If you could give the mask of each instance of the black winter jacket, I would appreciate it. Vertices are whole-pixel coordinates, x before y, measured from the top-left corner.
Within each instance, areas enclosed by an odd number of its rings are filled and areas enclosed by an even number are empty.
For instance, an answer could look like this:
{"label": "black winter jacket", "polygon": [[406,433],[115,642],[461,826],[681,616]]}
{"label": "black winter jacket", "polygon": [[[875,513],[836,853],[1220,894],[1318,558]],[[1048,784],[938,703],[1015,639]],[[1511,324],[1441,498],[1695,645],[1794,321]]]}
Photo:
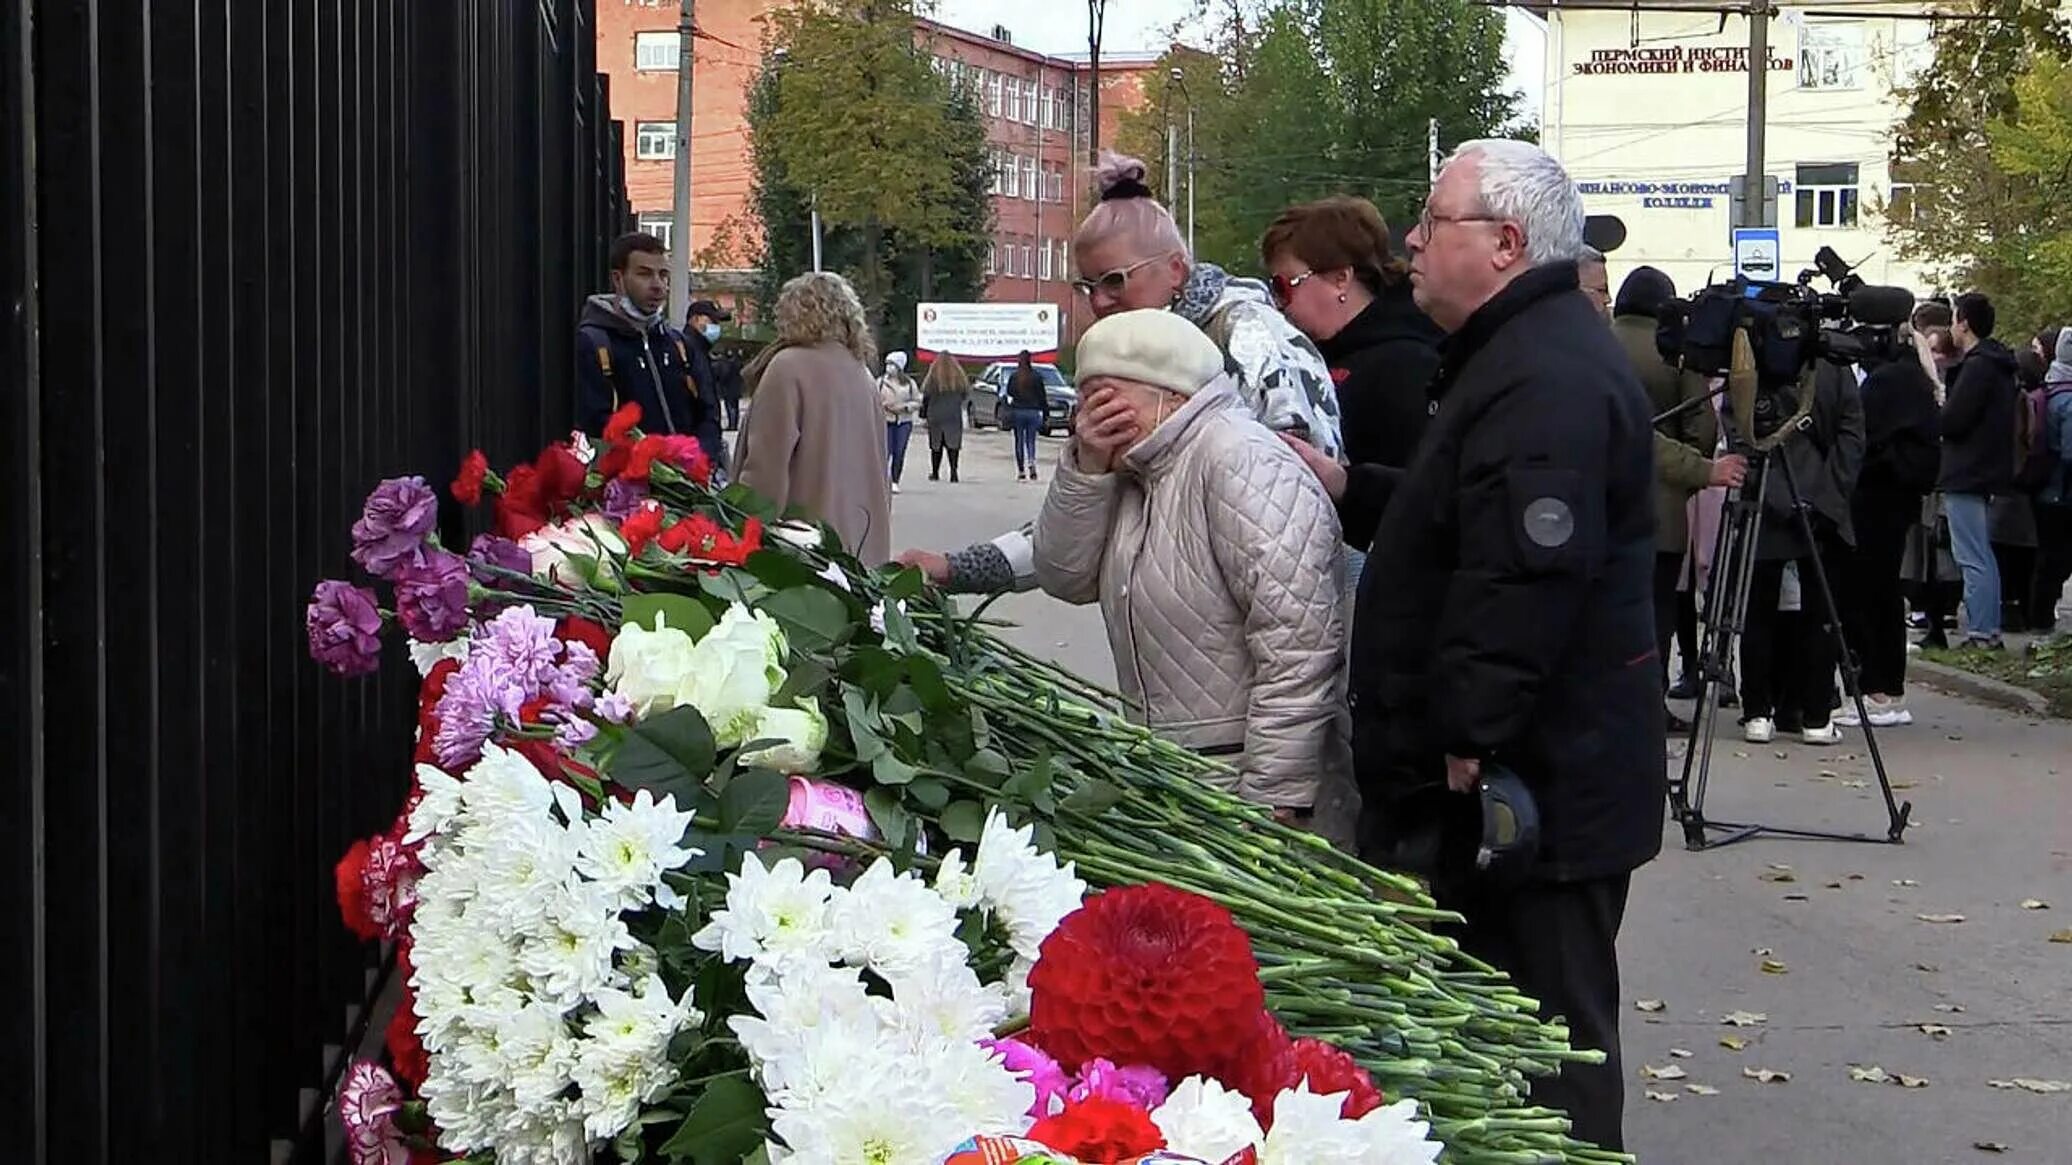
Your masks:
{"label": "black winter jacket", "polygon": [[1947,399],[1941,415],[1942,456],[1939,489],[1945,492],[1988,494],[2008,490],[2012,484],[2017,396],[2015,355],[1996,339],[1981,340],[1949,370]]}
{"label": "black winter jacket", "polygon": [[1355,467],[1365,489],[1347,493],[1348,521],[1374,519],[1359,508],[1385,498],[1371,557],[1359,583],[1350,667],[1356,770],[1364,798],[1361,847],[1371,859],[1430,872],[1458,874],[1470,863],[1479,832],[1477,800],[1445,789],[1446,755],[1498,763],[1521,776],[1537,798],[1544,835],[1536,876],[1559,881],[1629,872],[1659,852],[1664,812],[1665,730],[1650,592],[1655,559],[1653,437],[1647,399],[1622,350],[1579,287],[1573,263],[1527,272],[1480,309],[1447,342],[1433,394],[1440,406],[1407,470]]}
{"label": "black winter jacket", "polygon": [[1856,494],[1857,498],[1918,505],[1922,497],[1934,489],[1939,476],[1940,446],[1940,415],[1929,376],[1910,352],[1871,369],[1861,386],[1867,444]]}
{"label": "black winter jacket", "polygon": [[715,466],[724,464],[717,389],[704,348],[695,352],[686,336],[661,322],[648,329],[619,311],[613,295],[592,295],[586,303],[577,332],[577,427],[593,436],[601,434],[611,414],[628,400],[641,404],[641,430],[651,434],[682,434],[696,437]]}
{"label": "black winter jacket", "polygon": [[[1407,467],[1429,420],[1431,400],[1427,390],[1440,365],[1439,346],[1445,335],[1415,304],[1407,281],[1384,289],[1374,301],[1335,335],[1318,343],[1338,391],[1344,452],[1349,463]],[[1357,544],[1372,533],[1371,528],[1348,537]]]}
{"label": "black winter jacket", "polygon": [[[1811,509],[1810,519],[1817,536],[1838,538],[1852,547],[1855,543],[1851,502],[1866,450],[1864,406],[1853,368],[1822,362],[1814,367],[1814,399],[1805,419],[1794,428],[1793,434],[1770,452],[1771,465],[1764,482],[1764,517],[1757,545],[1757,558],[1769,560],[1802,559],[1816,550],[1804,539],[1790,487],[1796,484],[1800,497]],[[1742,425],[1730,422],[1730,446],[1745,453],[1754,453],[1739,437]],[[1783,407],[1795,413],[1797,405],[1788,400]],[[1725,415],[1733,417],[1731,397]]]}

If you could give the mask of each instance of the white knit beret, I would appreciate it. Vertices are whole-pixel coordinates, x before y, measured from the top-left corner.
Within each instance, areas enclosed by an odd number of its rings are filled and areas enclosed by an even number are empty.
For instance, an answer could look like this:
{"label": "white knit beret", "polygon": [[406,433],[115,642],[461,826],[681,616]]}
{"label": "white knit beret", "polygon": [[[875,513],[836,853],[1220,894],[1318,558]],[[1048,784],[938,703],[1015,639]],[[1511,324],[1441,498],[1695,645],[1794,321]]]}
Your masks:
{"label": "white knit beret", "polygon": [[1225,362],[1221,351],[1197,326],[1175,313],[1160,309],[1138,309],[1098,319],[1080,338],[1076,351],[1076,375],[1082,380],[1103,375],[1154,386],[1190,397],[1224,372]]}

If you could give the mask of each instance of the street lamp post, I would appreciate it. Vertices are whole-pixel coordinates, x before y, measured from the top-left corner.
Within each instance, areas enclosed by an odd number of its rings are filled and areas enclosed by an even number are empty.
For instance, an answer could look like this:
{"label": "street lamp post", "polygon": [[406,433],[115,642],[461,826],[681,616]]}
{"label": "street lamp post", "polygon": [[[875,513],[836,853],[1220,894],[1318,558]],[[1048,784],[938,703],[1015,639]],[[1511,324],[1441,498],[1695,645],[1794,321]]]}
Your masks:
{"label": "street lamp post", "polygon": [[[1182,69],[1174,67],[1169,72],[1169,88],[1177,88],[1186,103],[1186,147],[1187,151],[1186,180],[1187,201],[1186,206],[1186,231],[1188,248],[1191,256],[1194,249],[1195,235],[1195,173],[1196,157],[1194,133],[1195,112],[1193,108],[1191,96],[1186,86]],[[1175,131],[1168,112],[1168,174],[1171,181],[1174,167],[1172,157]]]}

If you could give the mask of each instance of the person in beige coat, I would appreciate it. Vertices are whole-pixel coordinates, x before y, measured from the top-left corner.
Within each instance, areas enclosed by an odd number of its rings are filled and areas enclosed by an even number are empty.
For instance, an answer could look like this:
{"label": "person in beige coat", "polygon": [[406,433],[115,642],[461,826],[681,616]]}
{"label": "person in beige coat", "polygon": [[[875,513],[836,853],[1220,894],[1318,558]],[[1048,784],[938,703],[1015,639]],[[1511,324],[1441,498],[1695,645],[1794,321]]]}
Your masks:
{"label": "person in beige coat", "polygon": [[874,345],[861,303],[846,279],[829,272],[796,276],[782,287],[776,309],[777,341],[743,372],[752,397],[737,445],[736,480],[785,508],[796,507],[827,526],[867,565],[876,566],[889,560],[890,508],[886,437],[877,384],[868,369],[875,360]]}
{"label": "person in beige coat", "polygon": [[1034,570],[1044,591],[1068,602],[1101,604],[1122,692],[1147,726],[1180,746],[1226,761],[1235,770],[1227,789],[1273,810],[1279,819],[1345,835],[1353,824],[1345,801],[1350,758],[1342,711],[1343,571],[1340,527],[1333,504],[1296,455],[1246,407],[1215,344],[1181,315],[1149,308],[1112,315],[1089,327],[1077,347],[1082,413],[1034,527]]}

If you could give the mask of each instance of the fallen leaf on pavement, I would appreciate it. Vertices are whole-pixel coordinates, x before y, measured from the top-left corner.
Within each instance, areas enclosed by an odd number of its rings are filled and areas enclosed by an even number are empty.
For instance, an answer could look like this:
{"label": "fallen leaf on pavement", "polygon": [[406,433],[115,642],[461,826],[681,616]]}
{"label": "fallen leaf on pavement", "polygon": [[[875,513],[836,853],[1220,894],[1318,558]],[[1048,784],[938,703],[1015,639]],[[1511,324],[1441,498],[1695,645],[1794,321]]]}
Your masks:
{"label": "fallen leaf on pavement", "polygon": [[1666,1103],[1674,1101],[1678,1098],[1676,1094],[1651,1090],[1646,1090],[1645,1095],[1648,1100]]}
{"label": "fallen leaf on pavement", "polygon": [[1934,1023],[1924,1023],[1916,1025],[1922,1033],[1938,1039],[1947,1038],[1953,1030],[1945,1025]]}
{"label": "fallen leaf on pavement", "polygon": [[1742,1074],[1745,1078],[1752,1079],[1765,1084],[1784,1082],[1789,1082],[1792,1076],[1789,1072],[1764,1068],[1743,1067]]}
{"label": "fallen leaf on pavement", "polygon": [[1780,960],[1772,959],[1763,959],[1759,967],[1764,973],[1773,974],[1785,974],[1789,972],[1789,966]]}
{"label": "fallen leaf on pavement", "polygon": [[1865,880],[1865,875],[1858,873],[1851,873],[1846,875],[1847,880],[1856,881],[1860,881]]}
{"label": "fallen leaf on pavement", "polygon": [[1817,774],[1818,779],[1830,780],[1839,779],[1839,774],[1832,770],[1820,770]]}
{"label": "fallen leaf on pavement", "polygon": [[1759,1013],[1736,1010],[1723,1016],[1721,1021],[1724,1025],[1741,1027],[1754,1026],[1766,1022],[1768,1017],[1765,1013]]}
{"label": "fallen leaf on pavement", "polygon": [[1760,880],[1773,883],[1792,883],[1797,881],[1796,877],[1789,867],[1774,868],[1759,875]]}
{"label": "fallen leaf on pavement", "polygon": [[1998,1154],[2007,1152],[2009,1148],[2007,1144],[1995,1141],[1974,1141],[1973,1148],[1985,1152]]}
{"label": "fallen leaf on pavement", "polygon": [[1917,919],[1925,923],[1938,924],[1950,924],[1961,923],[1966,920],[1966,916],[1958,913],[1935,913],[1931,914],[1917,914]]}
{"label": "fallen leaf on pavement", "polygon": [[1928,963],[1916,963],[1914,966],[1916,970],[1928,973],[1936,973],[1940,971],[1939,965]]}
{"label": "fallen leaf on pavement", "polygon": [[1682,1067],[1675,1065],[1658,1067],[1651,1065],[1644,1065],[1641,1074],[1644,1078],[1658,1080],[1673,1080],[1686,1078],[1688,1074]]}
{"label": "fallen leaf on pavement", "polygon": [[1920,883],[1914,879],[1894,879],[1891,884],[1896,887],[1917,887]]}
{"label": "fallen leaf on pavement", "polygon": [[1945,1003],[1939,1003],[1934,1005],[1935,1011],[1950,1013],[1961,1013],[1965,1011],[1964,1007],[1960,1005]]}
{"label": "fallen leaf on pavement", "polygon": [[2052,933],[2049,937],[2049,941],[2055,943],[2072,943],[2072,928],[2067,928]]}
{"label": "fallen leaf on pavement", "polygon": [[1915,781],[1896,781],[1892,783],[1893,790],[1904,790],[1916,788],[1919,783]]}
{"label": "fallen leaf on pavement", "polygon": [[1997,1087],[2012,1087],[2038,1094],[2048,1094],[2072,1092],[2072,1082],[2027,1078],[2017,1078],[2009,1082],[1992,1082]]}
{"label": "fallen leaf on pavement", "polygon": [[1901,1087],[1911,1089],[1928,1087],[1930,1083],[1927,1078],[1902,1074],[1898,1074],[1895,1079]]}
{"label": "fallen leaf on pavement", "polygon": [[1841,890],[1844,884],[1840,881],[1831,881],[1824,884],[1826,889]]}
{"label": "fallen leaf on pavement", "polygon": [[2049,904],[2043,900],[2031,898],[2020,902],[2020,907],[2025,910],[2043,910],[2049,908]]}
{"label": "fallen leaf on pavement", "polygon": [[1884,1083],[1892,1078],[1881,1066],[1873,1065],[1861,1067],[1852,1065],[1849,1070],[1851,1079],[1859,1082]]}
{"label": "fallen leaf on pavement", "polygon": [[1674,1058],[1691,1058],[1694,1054],[1691,1050],[1680,1048],[1669,1048],[1669,1055]]}
{"label": "fallen leaf on pavement", "polygon": [[1737,759],[1747,759],[1751,756],[1746,750],[1735,750],[1734,755]]}
{"label": "fallen leaf on pavement", "polygon": [[1703,1084],[1691,1083],[1685,1085],[1686,1091],[1692,1094],[1702,1096],[1715,1096],[1719,1094],[1719,1089]]}
{"label": "fallen leaf on pavement", "polygon": [[1729,1036],[1719,1039],[1720,1045],[1730,1050],[1738,1051],[1743,1050],[1748,1046],[1749,1041],[1740,1037]]}
{"label": "fallen leaf on pavement", "polygon": [[1868,787],[1868,781],[1864,780],[1846,780],[1841,783],[1843,787],[1851,789],[1863,789]]}
{"label": "fallen leaf on pavement", "polygon": [[1635,1008],[1641,1012],[1654,1013],[1663,1012],[1666,1008],[1666,1003],[1658,999],[1642,999],[1636,1001]]}
{"label": "fallen leaf on pavement", "polygon": [[1793,902],[1804,902],[1809,900],[1808,896],[1803,893],[1788,893],[1782,896],[1782,901]]}

